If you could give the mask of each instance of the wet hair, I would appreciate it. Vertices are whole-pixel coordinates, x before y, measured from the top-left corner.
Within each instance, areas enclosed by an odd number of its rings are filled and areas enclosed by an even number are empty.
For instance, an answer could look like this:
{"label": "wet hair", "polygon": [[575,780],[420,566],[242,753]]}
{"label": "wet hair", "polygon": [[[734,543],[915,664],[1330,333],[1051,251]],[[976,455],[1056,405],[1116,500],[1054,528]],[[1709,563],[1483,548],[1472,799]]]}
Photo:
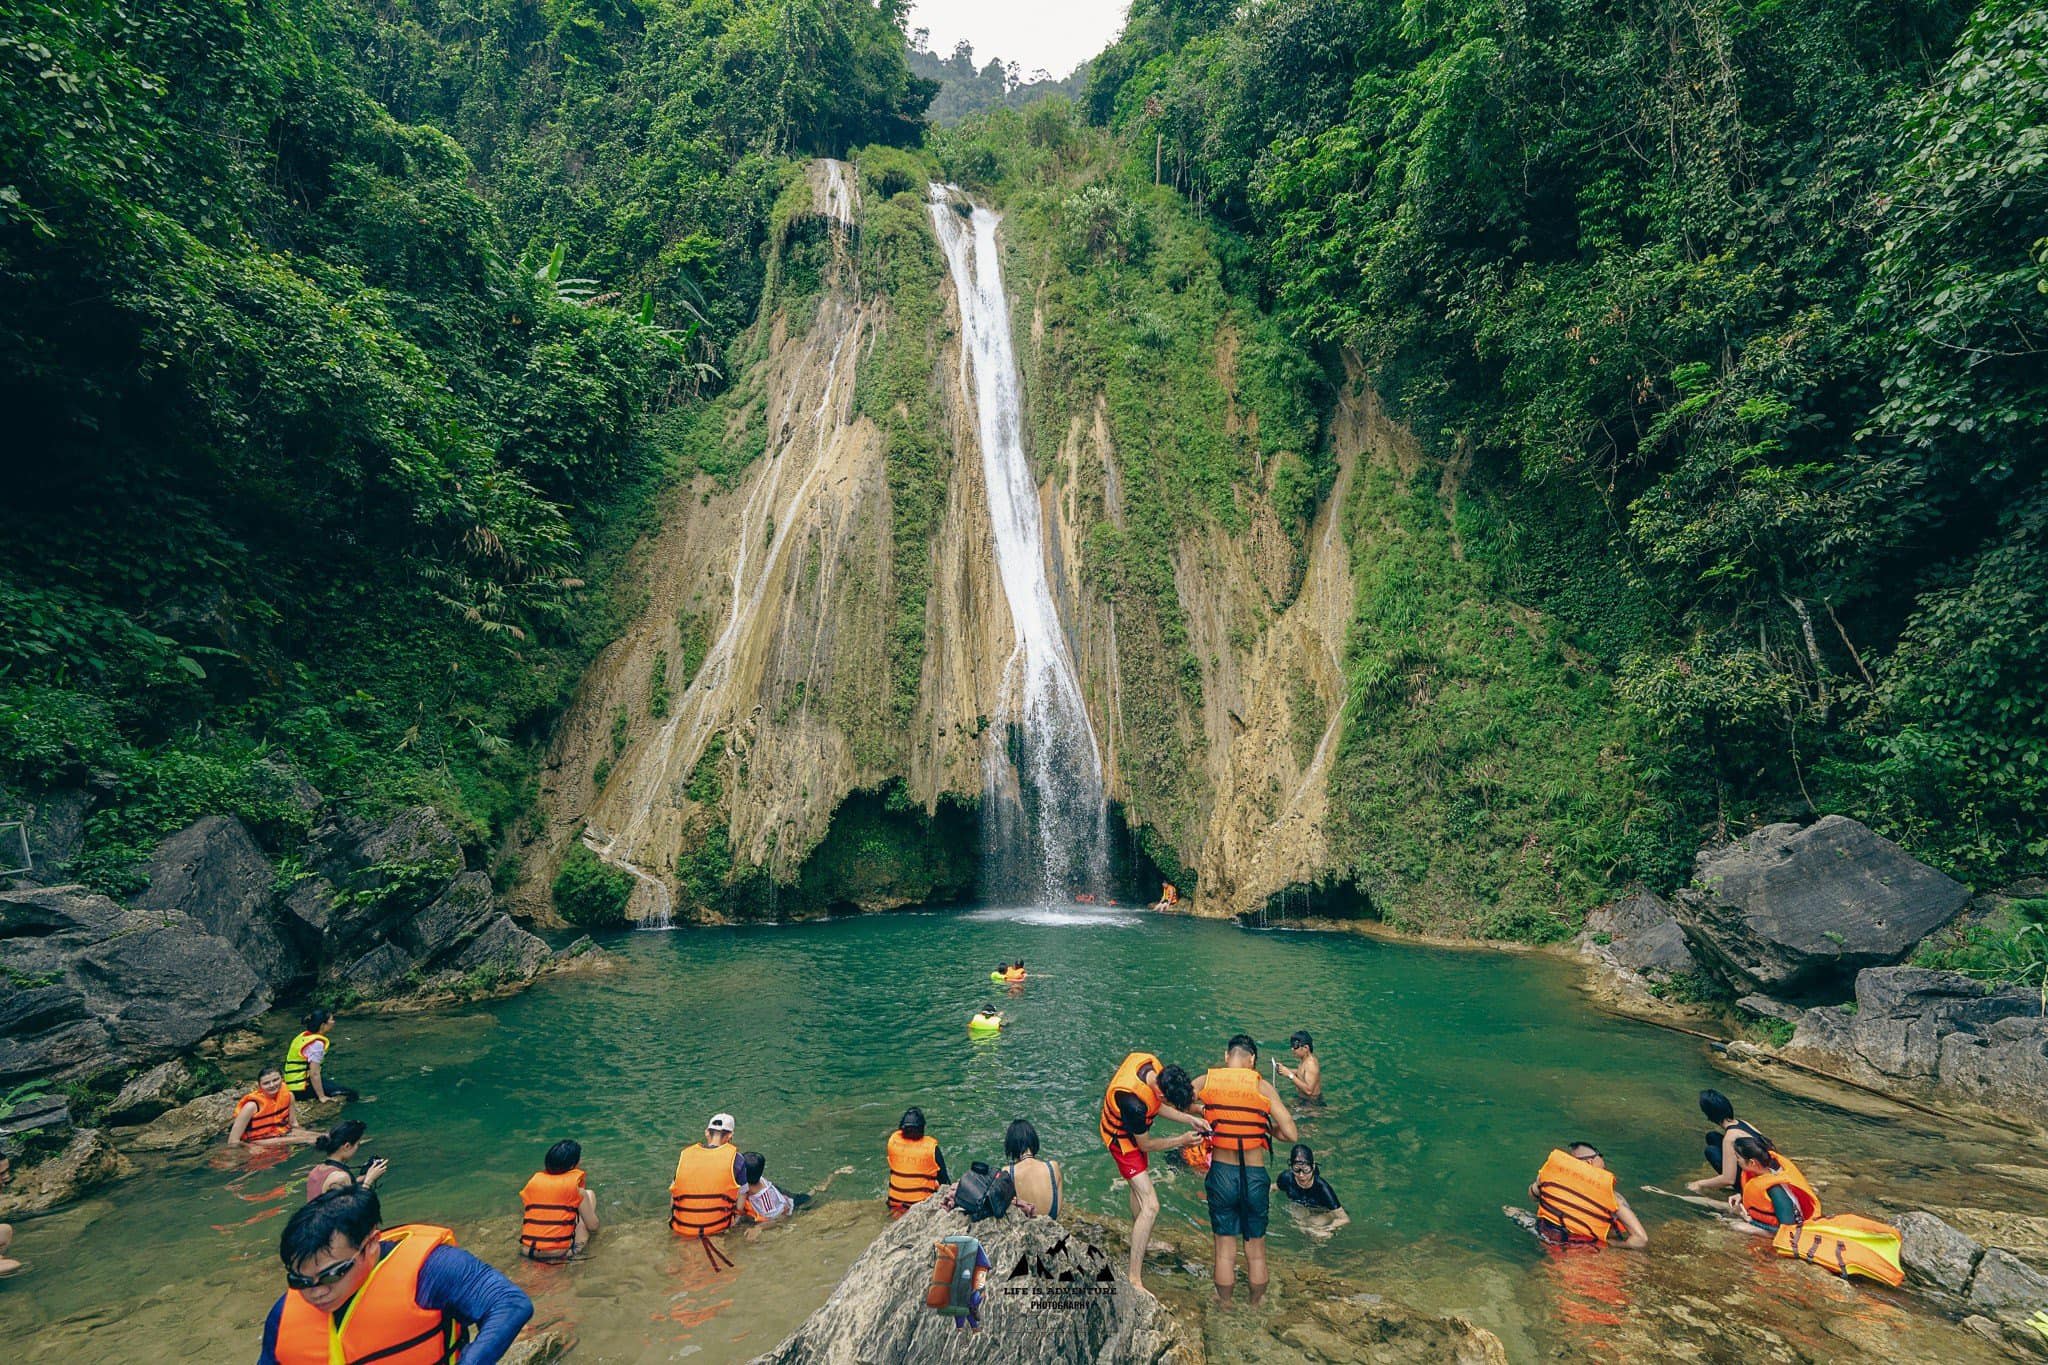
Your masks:
{"label": "wet hair", "polygon": [[382,1224],[381,1204],[374,1189],[357,1184],[330,1191],[304,1205],[290,1217],[280,1237],[279,1256],[286,1268],[295,1271],[300,1264],[326,1249],[337,1232],[352,1245],[360,1247]]}
{"label": "wet hair", "polygon": [[1734,1144],[1734,1151],[1738,1161],[1754,1161],[1773,1171],[1780,1169],[1775,1153],[1767,1141],[1752,1137],[1746,1136],[1737,1138]]}
{"label": "wet hair", "polygon": [[263,1080],[274,1075],[282,1079],[282,1070],[278,1065],[270,1064],[265,1066],[259,1071],[258,1082],[259,1086]]}
{"label": "wet hair", "polygon": [[1310,1033],[1305,1030],[1298,1030],[1291,1035],[1289,1042],[1289,1047],[1301,1046],[1313,1051],[1313,1043]]}
{"label": "wet hair", "polygon": [[1306,1162],[1310,1167],[1312,1172],[1319,1173],[1312,1149],[1307,1144],[1297,1143],[1292,1146],[1289,1156],[1289,1166]]}
{"label": "wet hair", "polygon": [[1194,1101],[1193,1083],[1187,1073],[1177,1065],[1168,1064],[1156,1076],[1156,1084],[1167,1101],[1183,1111],[1189,1110]]}
{"label": "wet hair", "polygon": [[921,1108],[913,1106],[905,1110],[899,1122],[899,1130],[907,1137],[915,1139],[925,1136],[926,1118]]}
{"label": "wet hair", "polygon": [[362,1120],[348,1119],[339,1123],[315,1141],[316,1147],[324,1153],[331,1154],[353,1143],[361,1141],[368,1127]]}
{"label": "wet hair", "polygon": [[1015,967],[1021,970],[1025,967],[1025,961],[1020,958],[1014,963]]}
{"label": "wet hair", "polygon": [[1566,1150],[1571,1155],[1582,1160],[1603,1156],[1592,1143],[1581,1140],[1570,1142]]}
{"label": "wet hair", "polygon": [[1010,965],[1007,961],[999,962],[998,969],[1000,971],[1007,971]]}
{"label": "wet hair", "polygon": [[745,1182],[750,1185],[762,1179],[766,1163],[765,1157],[759,1152],[744,1152],[741,1157]]}
{"label": "wet hair", "polygon": [[333,1012],[325,1007],[315,1007],[304,1016],[302,1020],[303,1026],[309,1031],[317,1031],[334,1018]]}
{"label": "wet hair", "polygon": [[1726,1123],[1734,1118],[1735,1111],[1731,1101],[1718,1090],[1709,1088],[1701,1091],[1698,1097],[1698,1104],[1702,1113],[1709,1121],[1718,1125]]}
{"label": "wet hair", "polygon": [[1240,1033],[1231,1037],[1226,1046],[1226,1055],[1231,1052],[1241,1051],[1248,1052],[1256,1062],[1258,1052],[1258,1046],[1255,1040],[1248,1034]]}
{"label": "wet hair", "polygon": [[544,1156],[544,1168],[548,1174],[560,1175],[575,1169],[580,1163],[582,1149],[578,1141],[566,1139],[554,1143]]}
{"label": "wet hair", "polygon": [[1007,1158],[1013,1162],[1028,1156],[1035,1157],[1040,1149],[1040,1140],[1034,1125],[1024,1118],[1015,1118],[1009,1124],[1005,1134],[1004,1145]]}

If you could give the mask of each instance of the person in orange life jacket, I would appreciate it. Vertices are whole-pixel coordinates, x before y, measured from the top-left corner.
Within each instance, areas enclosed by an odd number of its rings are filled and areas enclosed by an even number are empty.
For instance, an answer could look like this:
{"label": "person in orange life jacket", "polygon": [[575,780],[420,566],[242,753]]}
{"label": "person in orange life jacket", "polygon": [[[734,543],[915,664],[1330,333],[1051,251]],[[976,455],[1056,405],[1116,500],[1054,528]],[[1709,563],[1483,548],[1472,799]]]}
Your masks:
{"label": "person in orange life jacket", "polygon": [[[1612,1207],[1592,1208],[1572,1191],[1546,1191],[1543,1174],[1528,1189],[1537,1210],[1537,1230],[1548,1242],[1608,1245],[1608,1237],[1617,1230],[1624,1235],[1619,1245],[1626,1249],[1644,1249],[1648,1244],[1647,1232],[1626,1200],[1612,1190],[1613,1182],[1601,1153],[1589,1143],[1575,1142],[1561,1152],[1552,1152],[1552,1159],[1569,1168],[1573,1160],[1590,1169],[1587,1183],[1602,1186],[1601,1198],[1611,1201]],[[1577,1227],[1568,1226],[1561,1218],[1577,1223]]]}
{"label": "person in orange life jacket", "polygon": [[[732,1115],[720,1111],[707,1120],[704,1141],[681,1151],[671,1188],[672,1204],[670,1227],[678,1235],[707,1237],[727,1230],[740,1216],[746,1182],[744,1156],[733,1146],[735,1126]],[[711,1161],[705,1153],[729,1154],[730,1168]],[[699,1171],[710,1173],[700,1182]],[[730,1201],[721,1208],[720,1199]]]}
{"label": "person in orange life jacket", "polygon": [[[1128,1274],[1134,1288],[1143,1289],[1143,1259],[1159,1210],[1159,1202],[1149,1169],[1150,1154],[1176,1152],[1200,1142],[1209,1132],[1209,1123],[1194,1114],[1193,1086],[1185,1071],[1176,1065],[1162,1064],[1154,1054],[1134,1051],[1123,1060],[1108,1084],[1099,1120],[1099,1135],[1112,1156],[1119,1175],[1127,1182],[1133,1221]],[[1161,1116],[1190,1125],[1191,1130],[1168,1137],[1153,1135],[1150,1127]]]}
{"label": "person in orange life jacket", "polygon": [[372,1159],[359,1179],[348,1163],[359,1151],[366,1132],[366,1125],[360,1120],[351,1119],[342,1121],[315,1142],[315,1146],[324,1156],[306,1174],[305,1199],[309,1201],[333,1190],[359,1183],[367,1188],[375,1186],[388,1169],[388,1162],[382,1158]]}
{"label": "person in orange life jacket", "polygon": [[438,1365],[452,1359],[458,1346],[462,1365],[497,1365],[533,1312],[531,1299],[497,1270],[455,1246],[447,1229],[423,1225],[385,1229],[377,1192],[359,1186],[340,1189],[302,1206],[289,1220],[278,1243],[288,1287],[266,1318],[257,1365],[327,1365],[332,1360],[379,1360],[382,1365]]}
{"label": "person in orange life jacket", "polygon": [[1265,1165],[1274,1132],[1292,1144],[1298,1137],[1293,1118],[1272,1084],[1257,1073],[1257,1044],[1249,1035],[1237,1034],[1227,1042],[1224,1063],[1194,1082],[1195,1095],[1212,1130],[1213,1158],[1204,1184],[1215,1243],[1213,1282],[1219,1304],[1229,1304],[1233,1297],[1238,1240],[1244,1240],[1250,1303],[1261,1304],[1268,1282],[1264,1242],[1269,1216],[1271,1187]]}
{"label": "person in orange life jacket", "polygon": [[1802,1223],[1819,1214],[1819,1198],[1796,1165],[1775,1151],[1767,1139],[1744,1136],[1735,1140],[1734,1149],[1742,1174],[1741,1190],[1728,1201],[1733,1212],[1759,1228],[1770,1230],[1787,1225]]}
{"label": "person in orange life jacket", "polygon": [[299,1125],[291,1093],[285,1089],[281,1068],[267,1065],[259,1075],[257,1087],[239,1101],[227,1138],[230,1145],[239,1144],[262,1147],[308,1144],[316,1141],[319,1135]]}
{"label": "person in orange life jacket", "polygon": [[928,1197],[950,1181],[943,1155],[935,1140],[925,1134],[926,1121],[922,1110],[914,1105],[903,1113],[897,1130],[889,1135],[886,1150],[888,1177],[887,1204],[892,1218],[899,1217],[911,1207]]}
{"label": "person in orange life jacket", "polygon": [[1745,1136],[1761,1139],[1763,1135],[1747,1122],[1736,1118],[1732,1103],[1716,1089],[1700,1091],[1698,1102],[1701,1111],[1716,1127],[1705,1135],[1705,1156],[1707,1164],[1715,1170],[1715,1175],[1688,1182],[1687,1189],[1696,1195],[1720,1189],[1741,1189],[1742,1171],[1734,1150],[1735,1142]]}
{"label": "person in orange life jacket", "polygon": [[545,1154],[543,1167],[521,1188],[522,1220],[519,1238],[521,1253],[533,1260],[560,1261],[582,1252],[589,1237],[600,1228],[594,1192],[588,1188],[580,1165],[581,1143],[567,1139],[554,1143]]}

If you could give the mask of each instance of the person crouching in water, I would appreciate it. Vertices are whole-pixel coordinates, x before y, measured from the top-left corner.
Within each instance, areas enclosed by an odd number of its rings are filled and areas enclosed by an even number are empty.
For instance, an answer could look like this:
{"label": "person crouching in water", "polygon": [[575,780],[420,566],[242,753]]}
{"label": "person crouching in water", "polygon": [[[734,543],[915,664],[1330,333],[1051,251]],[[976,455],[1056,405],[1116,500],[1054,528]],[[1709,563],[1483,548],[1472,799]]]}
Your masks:
{"label": "person crouching in water", "polygon": [[600,1229],[594,1192],[587,1187],[586,1173],[580,1168],[581,1148],[578,1142],[566,1139],[553,1144],[545,1154],[543,1170],[534,1174],[520,1191],[523,1214],[519,1240],[521,1255],[539,1261],[560,1261],[583,1252],[589,1236]]}
{"label": "person crouching in water", "polygon": [[889,1172],[887,1202],[891,1219],[899,1218],[913,1206],[922,1202],[950,1182],[943,1156],[935,1139],[926,1135],[924,1112],[914,1105],[904,1111],[897,1130],[889,1135],[885,1155]]}
{"label": "person crouching in water", "polygon": [[1298,1143],[1291,1148],[1287,1170],[1275,1177],[1275,1184],[1292,1204],[1305,1209],[1331,1212],[1333,1216],[1327,1221],[1319,1220],[1310,1228],[1312,1235],[1326,1236],[1349,1223],[1349,1217],[1334,1190],[1322,1175],[1311,1147]]}
{"label": "person crouching in water", "polygon": [[292,1094],[285,1086],[281,1068],[267,1065],[260,1073],[257,1087],[238,1101],[227,1142],[261,1148],[314,1143],[320,1135],[299,1124]]}
{"label": "person crouching in water", "polygon": [[1774,1231],[1780,1226],[1803,1223],[1820,1215],[1820,1198],[1794,1162],[1772,1149],[1767,1139],[1744,1136],[1735,1140],[1733,1150],[1741,1172],[1740,1192],[1729,1200],[1731,1209],[1759,1229]]}
{"label": "person crouching in water", "polygon": [[[1149,1171],[1150,1153],[1179,1151],[1200,1142],[1210,1129],[1208,1122],[1194,1115],[1194,1091],[1187,1073],[1177,1065],[1163,1065],[1155,1054],[1134,1051],[1123,1060],[1108,1084],[1099,1118],[1099,1135],[1112,1156],[1119,1176],[1127,1182],[1133,1223],[1128,1273],[1133,1287],[1143,1290],[1142,1263],[1159,1210],[1158,1196]],[[1160,1115],[1191,1126],[1191,1131],[1168,1137],[1155,1136],[1149,1130]]]}
{"label": "person crouching in water", "polygon": [[308,1202],[328,1192],[357,1184],[373,1188],[388,1170],[388,1162],[381,1157],[371,1160],[359,1178],[349,1163],[358,1154],[366,1133],[366,1123],[352,1119],[342,1121],[315,1142],[315,1146],[324,1155],[309,1171],[306,1178],[305,1197]]}
{"label": "person crouching in water", "polygon": [[1209,1069],[1194,1085],[1195,1095],[1212,1130],[1213,1160],[1204,1182],[1215,1245],[1213,1280],[1218,1303],[1228,1305],[1233,1299],[1238,1239],[1244,1242],[1250,1303],[1261,1304],[1268,1282],[1265,1249],[1272,1186],[1265,1165],[1275,1132],[1291,1144],[1298,1136],[1293,1118],[1274,1086],[1257,1071],[1257,1044],[1249,1035],[1239,1034],[1229,1039],[1223,1066]]}
{"label": "person crouching in water", "polygon": [[1604,1247],[1614,1233],[1621,1234],[1624,1249],[1642,1249],[1648,1245],[1647,1233],[1628,1203],[1615,1191],[1615,1178],[1600,1152],[1589,1143],[1576,1142],[1564,1149],[1552,1149],[1529,1192],[1536,1205],[1535,1225],[1538,1235],[1554,1245]]}
{"label": "person crouching in water", "polygon": [[384,1226],[377,1192],[355,1185],[327,1194],[301,1207],[289,1220],[278,1243],[288,1288],[272,1308],[264,1326],[258,1365],[325,1365],[331,1361],[379,1361],[389,1365],[434,1365],[460,1357],[464,1365],[497,1365],[534,1312],[531,1300],[499,1271],[457,1247],[451,1230],[431,1225]]}

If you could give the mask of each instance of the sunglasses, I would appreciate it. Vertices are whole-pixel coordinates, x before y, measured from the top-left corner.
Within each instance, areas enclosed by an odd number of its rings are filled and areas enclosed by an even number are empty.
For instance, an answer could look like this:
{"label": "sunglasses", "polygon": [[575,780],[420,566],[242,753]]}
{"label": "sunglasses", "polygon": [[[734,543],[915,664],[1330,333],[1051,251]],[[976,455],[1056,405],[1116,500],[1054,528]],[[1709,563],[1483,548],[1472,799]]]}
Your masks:
{"label": "sunglasses", "polygon": [[310,1276],[300,1274],[288,1269],[286,1275],[287,1286],[298,1291],[335,1283],[346,1277],[357,1263],[362,1253],[359,1248],[356,1254],[345,1260],[330,1265]]}

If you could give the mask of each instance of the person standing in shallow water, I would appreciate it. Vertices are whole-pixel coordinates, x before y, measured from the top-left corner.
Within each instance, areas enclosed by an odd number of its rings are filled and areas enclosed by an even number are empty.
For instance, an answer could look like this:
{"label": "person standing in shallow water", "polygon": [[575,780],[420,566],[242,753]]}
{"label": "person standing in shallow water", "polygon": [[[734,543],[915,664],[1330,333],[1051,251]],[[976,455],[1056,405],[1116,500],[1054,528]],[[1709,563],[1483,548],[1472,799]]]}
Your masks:
{"label": "person standing in shallow water", "polygon": [[1293,1117],[1273,1086],[1257,1070],[1257,1044],[1249,1035],[1237,1034],[1228,1041],[1223,1065],[1212,1069],[1194,1083],[1195,1095],[1212,1129],[1213,1158],[1205,1185],[1215,1246],[1213,1280],[1218,1304],[1229,1305],[1233,1299],[1238,1240],[1243,1240],[1250,1302],[1255,1306],[1262,1303],[1269,1279],[1265,1254],[1271,1187],[1265,1163],[1275,1133],[1292,1144],[1298,1136]]}
{"label": "person standing in shallow water", "polygon": [[1299,1063],[1299,1069],[1275,1062],[1278,1073],[1287,1077],[1297,1090],[1298,1101],[1308,1104],[1320,1104],[1323,1098],[1321,1085],[1320,1062],[1314,1052],[1311,1035],[1305,1030],[1298,1030],[1290,1037],[1290,1049]]}
{"label": "person standing in shallow water", "polygon": [[[1119,1174],[1128,1184],[1133,1223],[1128,1273],[1133,1287],[1143,1289],[1142,1272],[1144,1255],[1159,1211],[1158,1197],[1148,1168],[1152,1152],[1173,1152],[1195,1145],[1208,1133],[1210,1125],[1193,1113],[1193,1087],[1186,1073],[1177,1065],[1163,1065],[1154,1053],[1133,1052],[1124,1059],[1108,1084],[1099,1118],[1099,1135],[1112,1156]],[[1160,1115],[1191,1125],[1192,1131],[1169,1137],[1157,1137],[1150,1132],[1153,1123]]]}

